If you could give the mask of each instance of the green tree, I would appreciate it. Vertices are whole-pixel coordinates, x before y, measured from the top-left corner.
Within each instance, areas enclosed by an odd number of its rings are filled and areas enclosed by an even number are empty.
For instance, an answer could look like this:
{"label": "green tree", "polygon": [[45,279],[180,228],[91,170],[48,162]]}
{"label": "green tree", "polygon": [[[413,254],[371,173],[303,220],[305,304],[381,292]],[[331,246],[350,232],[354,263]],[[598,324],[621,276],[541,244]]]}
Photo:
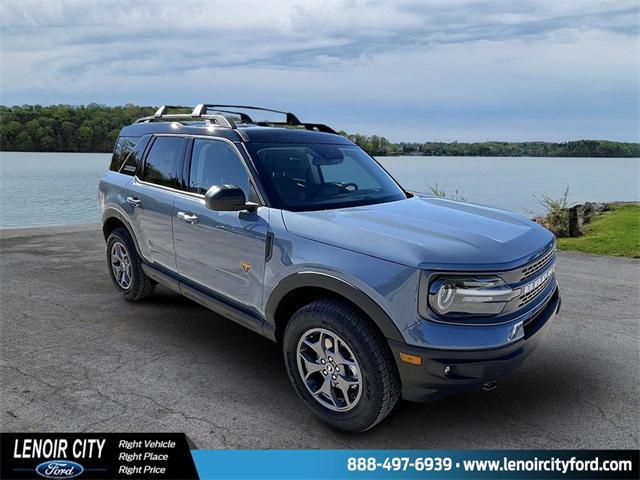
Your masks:
{"label": "green tree", "polygon": [[[44,151],[111,152],[121,127],[131,123],[137,118],[153,114],[155,108],[130,104],[113,107],[94,103],[84,106],[58,105],[43,105],[0,106],[0,149],[7,151]],[[378,135],[349,134],[340,132],[372,155],[379,155],[482,156],[621,157],[640,157],[640,144],[597,140],[580,140],[561,143],[539,142],[480,142],[476,143],[412,142],[393,143]]]}

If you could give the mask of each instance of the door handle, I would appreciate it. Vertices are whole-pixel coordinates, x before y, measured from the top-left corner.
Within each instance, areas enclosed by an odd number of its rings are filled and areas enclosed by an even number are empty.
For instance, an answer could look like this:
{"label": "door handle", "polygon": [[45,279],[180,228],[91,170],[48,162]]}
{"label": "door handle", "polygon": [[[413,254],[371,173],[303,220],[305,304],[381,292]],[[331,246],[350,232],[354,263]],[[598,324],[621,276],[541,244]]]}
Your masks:
{"label": "door handle", "polygon": [[194,224],[198,223],[198,217],[195,215],[190,214],[181,211],[177,213],[177,217],[186,222],[187,223]]}
{"label": "door handle", "polygon": [[142,205],[142,200],[139,199],[135,197],[127,197],[126,200],[133,208],[138,207]]}

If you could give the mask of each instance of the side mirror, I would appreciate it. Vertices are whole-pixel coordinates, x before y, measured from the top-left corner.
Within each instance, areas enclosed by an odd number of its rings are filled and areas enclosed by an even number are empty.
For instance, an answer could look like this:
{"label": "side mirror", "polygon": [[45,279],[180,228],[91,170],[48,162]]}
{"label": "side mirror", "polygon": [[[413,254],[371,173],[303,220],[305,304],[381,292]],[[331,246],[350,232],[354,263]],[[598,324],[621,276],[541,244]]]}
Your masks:
{"label": "side mirror", "polygon": [[252,211],[257,208],[257,204],[247,202],[243,190],[235,185],[229,185],[224,184],[220,185],[215,185],[209,188],[205,195],[205,204],[208,209],[216,211],[238,211],[247,210]]}

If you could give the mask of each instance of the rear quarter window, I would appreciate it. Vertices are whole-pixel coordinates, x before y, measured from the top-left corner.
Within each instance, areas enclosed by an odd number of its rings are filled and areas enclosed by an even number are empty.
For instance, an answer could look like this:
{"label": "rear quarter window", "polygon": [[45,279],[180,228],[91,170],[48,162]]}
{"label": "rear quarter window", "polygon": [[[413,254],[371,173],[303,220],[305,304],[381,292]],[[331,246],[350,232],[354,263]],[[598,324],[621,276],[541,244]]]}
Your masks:
{"label": "rear quarter window", "polygon": [[134,148],[129,153],[121,167],[120,173],[127,175],[133,176],[140,172],[142,168],[142,158],[151,137],[151,135],[146,135],[136,140],[138,140]]}
{"label": "rear quarter window", "polygon": [[121,136],[117,139],[113,154],[109,170],[119,172],[124,162],[129,154],[134,148],[139,139],[136,137]]}

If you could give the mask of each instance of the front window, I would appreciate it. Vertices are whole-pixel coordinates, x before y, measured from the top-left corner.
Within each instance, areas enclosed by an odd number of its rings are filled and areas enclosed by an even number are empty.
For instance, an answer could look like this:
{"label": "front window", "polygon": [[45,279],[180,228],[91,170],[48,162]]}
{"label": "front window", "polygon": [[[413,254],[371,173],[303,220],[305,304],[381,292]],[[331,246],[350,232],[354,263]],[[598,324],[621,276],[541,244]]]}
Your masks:
{"label": "front window", "polygon": [[248,145],[269,195],[279,208],[296,211],[317,210],[348,207],[401,200],[406,198],[405,193],[385,171],[382,167],[357,146],[347,145],[269,143]]}
{"label": "front window", "polygon": [[237,186],[242,189],[249,201],[256,202],[257,198],[249,181],[249,176],[241,158],[234,147],[224,141],[195,138],[189,172],[189,190],[204,195],[211,186],[224,184]]}

